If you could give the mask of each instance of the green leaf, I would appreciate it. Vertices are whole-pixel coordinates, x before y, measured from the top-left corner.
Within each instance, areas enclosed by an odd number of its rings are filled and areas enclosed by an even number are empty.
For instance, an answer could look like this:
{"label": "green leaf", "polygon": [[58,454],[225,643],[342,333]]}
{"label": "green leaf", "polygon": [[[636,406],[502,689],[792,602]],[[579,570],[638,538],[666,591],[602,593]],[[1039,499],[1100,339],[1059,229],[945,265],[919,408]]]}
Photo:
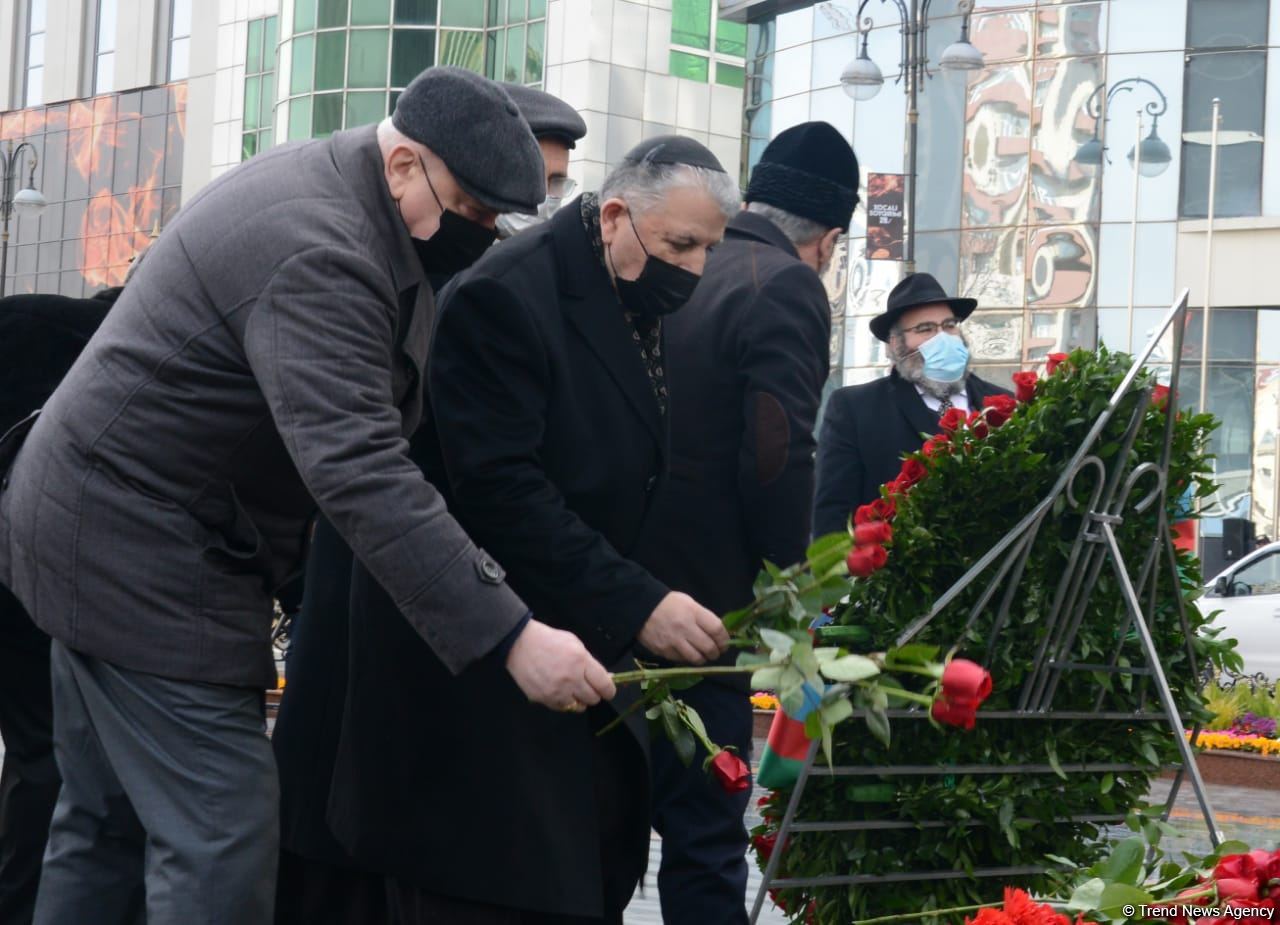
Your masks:
{"label": "green leaf", "polygon": [[821,705],[819,710],[825,723],[833,727],[852,716],[854,712],[852,704],[847,698],[843,697]]}
{"label": "green leaf", "polygon": [[940,646],[921,644],[909,644],[904,646],[888,650],[885,655],[886,665],[918,665],[936,661],[940,652]]}
{"label": "green leaf", "polygon": [[756,690],[776,690],[783,675],[783,668],[776,666],[770,666],[758,669],[751,676],[751,687]]}
{"label": "green leaf", "polygon": [[861,655],[850,654],[821,665],[820,669],[823,675],[831,680],[852,683],[868,679],[880,675],[880,668],[874,661]]}
{"label": "green leaf", "polygon": [[1046,743],[1046,750],[1049,762],[1056,775],[1065,780],[1069,780],[1068,776],[1062,768],[1056,750],[1056,744],[1051,740]]}
{"label": "green leaf", "polygon": [[1100,785],[1100,794],[1108,794],[1112,789],[1114,785],[1115,779],[1113,774],[1109,772],[1102,777]]}
{"label": "green leaf", "polygon": [[806,551],[806,557],[813,575],[823,577],[833,568],[843,563],[852,547],[852,540],[846,531],[826,535],[816,540]]}
{"label": "green leaf", "polygon": [[1098,912],[1114,921],[1128,921],[1131,917],[1122,911],[1127,906],[1141,906],[1151,904],[1155,899],[1150,893],[1126,883],[1112,883],[1104,889],[1098,903]]}
{"label": "green leaf", "polygon": [[1129,837],[1114,845],[1110,856],[1100,870],[1101,877],[1109,882],[1129,884],[1137,884],[1141,875],[1147,844],[1142,837]]}
{"label": "green leaf", "polygon": [[1099,909],[1107,883],[1099,878],[1093,878],[1084,882],[1075,889],[1065,908],[1069,910],[1079,912],[1092,912]]}
{"label": "green leaf", "polygon": [[1156,766],[1160,766],[1160,761],[1155,751],[1150,742],[1142,742],[1139,747],[1139,751],[1149,764]]}
{"label": "green leaf", "polygon": [[752,612],[752,608],[748,607],[732,611],[724,615],[722,619],[726,629],[731,633],[740,629],[748,623]]}
{"label": "green leaf", "polygon": [[776,654],[791,654],[795,641],[789,634],[762,626],[760,632],[762,641]]}
{"label": "green leaf", "polygon": [[832,624],[818,628],[817,635],[819,641],[825,643],[829,642],[844,643],[867,643],[870,639],[870,633],[865,627],[854,625],[838,625]]}
{"label": "green leaf", "polygon": [[866,714],[866,723],[871,734],[887,748],[890,746],[890,724],[885,711],[880,708],[869,708]]}

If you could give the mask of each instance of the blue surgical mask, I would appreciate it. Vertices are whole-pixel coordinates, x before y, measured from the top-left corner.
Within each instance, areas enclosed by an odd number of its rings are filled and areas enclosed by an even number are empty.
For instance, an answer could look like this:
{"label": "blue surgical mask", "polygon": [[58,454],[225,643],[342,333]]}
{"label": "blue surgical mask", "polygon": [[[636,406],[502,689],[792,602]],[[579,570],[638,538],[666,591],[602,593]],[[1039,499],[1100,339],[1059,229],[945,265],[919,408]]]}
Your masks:
{"label": "blue surgical mask", "polygon": [[963,340],[958,336],[940,331],[917,349],[923,360],[923,375],[937,382],[948,383],[955,382],[963,378],[968,368],[969,352]]}

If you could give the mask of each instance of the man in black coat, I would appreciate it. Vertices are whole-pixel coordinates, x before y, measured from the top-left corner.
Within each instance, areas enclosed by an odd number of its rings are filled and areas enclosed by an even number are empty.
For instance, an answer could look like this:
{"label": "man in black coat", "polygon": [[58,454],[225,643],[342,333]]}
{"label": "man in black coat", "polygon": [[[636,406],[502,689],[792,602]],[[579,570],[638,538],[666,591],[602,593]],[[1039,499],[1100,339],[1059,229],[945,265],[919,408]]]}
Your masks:
{"label": "man in black coat", "polygon": [[[813,484],[814,422],[829,369],[830,305],[820,278],[858,200],[858,164],[849,143],[827,122],[810,122],[787,129],[767,146],[747,188],[745,209],[730,221],[724,242],[716,248],[693,298],[667,325],[667,369],[671,398],[671,474],[660,495],[636,558],[657,577],[722,614],[751,602],[753,582],[766,559],[783,566],[802,559],[809,539]],[[728,794],[708,779],[699,761],[685,767],[665,736],[652,740],[653,824],[664,840],[658,881],[664,922],[671,925],[746,924],[747,839],[743,817],[751,792]],[[753,718],[745,679],[738,683],[703,682],[680,695],[699,712],[713,741],[750,755]]]}
{"label": "man in black coat", "polygon": [[[0,736],[4,742],[4,762],[0,777],[0,923],[23,925],[31,921],[49,823],[61,783],[53,753],[49,650],[50,638],[36,627],[18,600],[0,585]],[[54,295],[16,295],[0,300],[0,435],[45,403],[93,334],[122,290],[114,286],[83,300]]]}
{"label": "man in black coat", "polygon": [[888,377],[836,390],[829,399],[818,444],[814,535],[843,531],[854,509],[879,497],[881,485],[897,477],[904,453],[917,451],[927,437],[938,432],[939,417],[951,408],[980,411],[984,398],[1011,393],[973,374],[961,324],[977,307],[974,299],[949,297],[931,274],[917,273],[906,276],[889,294],[886,311],[870,320],[871,333],[886,344],[892,368]]}
{"label": "man in black coat", "polygon": [[[693,662],[718,657],[728,639],[717,617],[685,595],[673,592],[630,559],[667,461],[661,317],[685,302],[737,202],[736,189],[708,150],[687,139],[668,136],[641,144],[606,181],[602,193],[566,204],[548,223],[499,244],[444,292],[427,380],[440,453],[451,509],[493,553],[538,618],[576,633],[605,664],[618,664],[636,641],[673,659]],[[401,631],[393,603],[360,571],[352,593],[350,682],[329,818],[334,833],[361,865],[393,874],[391,919],[415,923],[617,923],[646,864],[649,824],[644,740],[626,726],[596,737],[615,710],[539,712],[483,662],[452,678],[428,649]]]}

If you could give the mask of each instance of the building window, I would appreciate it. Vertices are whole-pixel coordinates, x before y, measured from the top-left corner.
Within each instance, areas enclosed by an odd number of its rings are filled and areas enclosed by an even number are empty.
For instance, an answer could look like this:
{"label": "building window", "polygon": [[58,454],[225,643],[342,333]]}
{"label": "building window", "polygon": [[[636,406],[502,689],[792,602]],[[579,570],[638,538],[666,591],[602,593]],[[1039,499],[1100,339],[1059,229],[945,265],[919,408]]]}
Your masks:
{"label": "building window", "polygon": [[1181,217],[1207,217],[1210,155],[1211,108],[1214,97],[1221,100],[1215,216],[1255,216],[1261,213],[1261,200],[1268,13],[1266,0],[1190,0],[1188,7],[1188,57],[1185,74]]}
{"label": "building window", "polygon": [[287,135],[290,140],[328,135],[336,130],[380,121],[391,111],[401,90],[423,70],[434,65],[455,65],[498,79],[540,85],[543,79],[546,0],[295,0],[292,32],[287,40],[290,50],[290,70],[278,79],[287,81]]}
{"label": "building window", "polygon": [[189,60],[190,50],[192,7],[191,0],[171,0],[169,24],[168,65],[168,81],[186,80],[189,76],[190,64]]}
{"label": "building window", "polygon": [[46,4],[45,0],[30,0],[28,7],[25,76],[23,99],[24,108],[38,105],[43,102],[43,77],[45,54]]}
{"label": "building window", "polygon": [[117,0],[98,0],[95,30],[95,42],[92,95],[97,95],[111,92],[115,89],[114,80],[114,67],[117,26]]}
{"label": "building window", "polygon": [[737,88],[743,88],[747,29],[745,25],[721,20],[713,15],[714,0],[672,0],[672,27],[669,69],[672,75],[705,83],[713,79],[716,83]]}
{"label": "building window", "polygon": [[275,82],[277,51],[278,17],[270,16],[249,21],[247,31],[244,97],[242,121],[242,161],[273,145],[273,113],[276,93]]}

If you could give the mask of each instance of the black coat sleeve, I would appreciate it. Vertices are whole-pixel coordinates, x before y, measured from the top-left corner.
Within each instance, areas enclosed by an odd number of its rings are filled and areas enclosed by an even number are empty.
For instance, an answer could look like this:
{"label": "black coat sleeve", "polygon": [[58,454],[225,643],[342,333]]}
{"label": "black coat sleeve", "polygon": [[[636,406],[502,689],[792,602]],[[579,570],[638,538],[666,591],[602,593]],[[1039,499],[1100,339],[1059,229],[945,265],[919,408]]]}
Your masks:
{"label": "black coat sleeve", "polygon": [[849,389],[842,389],[833,393],[829,401],[818,442],[817,471],[814,510],[814,531],[817,536],[845,530],[849,516],[860,501],[861,487],[865,479],[866,469],[857,435],[853,396]]}
{"label": "black coat sleeve", "polygon": [[814,272],[797,262],[769,278],[745,313],[738,341],[737,367],[744,382],[743,432],[737,476],[749,542],[756,558],[784,566],[802,559],[809,540],[814,486],[814,427],[823,384],[829,372],[830,311],[825,291]]}
{"label": "black coat sleeve", "polygon": [[[534,608],[536,618],[575,632],[596,656],[608,664],[623,654],[668,589],[640,566],[619,554],[607,540],[572,511],[540,461],[556,360],[531,313],[516,294],[494,278],[475,277],[447,292],[438,320],[429,368],[429,391],[444,463],[460,518],[508,572],[511,582]],[[582,435],[582,452],[589,452],[590,435]]]}

